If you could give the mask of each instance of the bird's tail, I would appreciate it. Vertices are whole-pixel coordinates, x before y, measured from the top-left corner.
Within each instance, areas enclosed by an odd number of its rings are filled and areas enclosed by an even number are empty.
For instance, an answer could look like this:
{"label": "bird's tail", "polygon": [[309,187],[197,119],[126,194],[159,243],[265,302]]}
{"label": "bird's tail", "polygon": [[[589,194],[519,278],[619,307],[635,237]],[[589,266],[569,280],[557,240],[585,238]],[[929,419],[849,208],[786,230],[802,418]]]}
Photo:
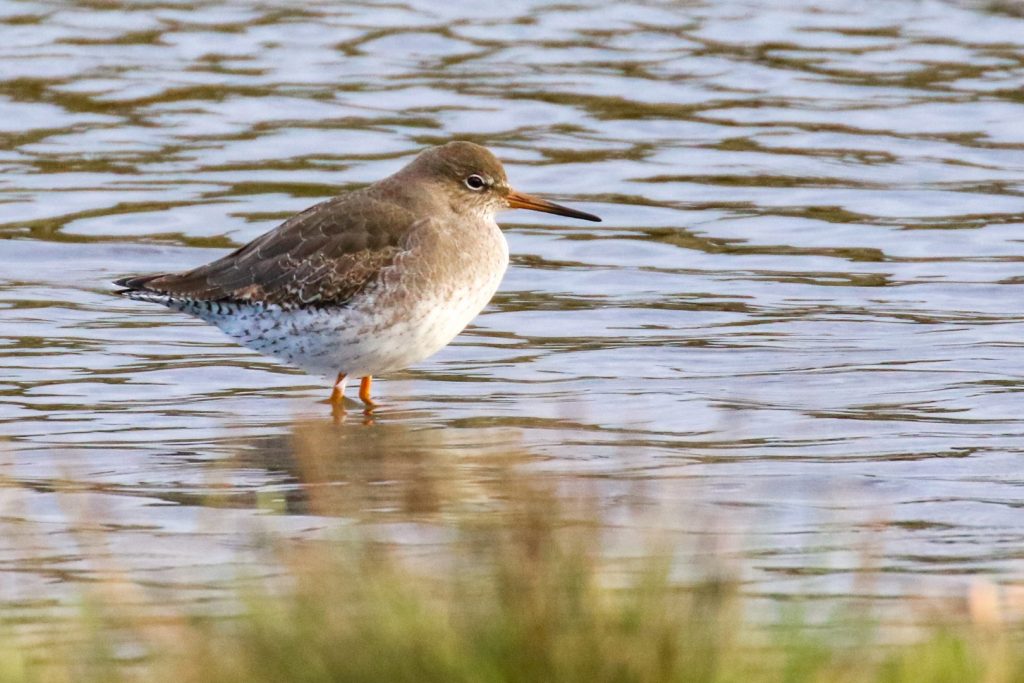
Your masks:
{"label": "bird's tail", "polygon": [[122,278],[114,281],[115,285],[123,288],[115,293],[136,300],[144,301],[166,305],[170,304],[173,298],[168,292],[162,292],[149,286],[152,281],[165,276],[165,274],[154,274],[150,275],[136,276]]}

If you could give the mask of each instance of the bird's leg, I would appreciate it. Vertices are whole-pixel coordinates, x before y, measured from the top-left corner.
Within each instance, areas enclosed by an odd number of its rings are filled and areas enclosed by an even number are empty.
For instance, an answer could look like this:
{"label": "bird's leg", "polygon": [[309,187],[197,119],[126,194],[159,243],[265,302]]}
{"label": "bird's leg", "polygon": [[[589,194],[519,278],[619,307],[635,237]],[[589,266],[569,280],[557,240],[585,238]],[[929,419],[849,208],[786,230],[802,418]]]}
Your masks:
{"label": "bird's leg", "polygon": [[372,377],[368,375],[362,378],[360,384],[359,397],[368,408],[373,408],[378,404],[371,398]]}
{"label": "bird's leg", "polygon": [[339,372],[336,379],[336,382],[332,390],[329,400],[330,403],[336,405],[341,405],[344,401],[344,393],[347,381],[347,374]]}

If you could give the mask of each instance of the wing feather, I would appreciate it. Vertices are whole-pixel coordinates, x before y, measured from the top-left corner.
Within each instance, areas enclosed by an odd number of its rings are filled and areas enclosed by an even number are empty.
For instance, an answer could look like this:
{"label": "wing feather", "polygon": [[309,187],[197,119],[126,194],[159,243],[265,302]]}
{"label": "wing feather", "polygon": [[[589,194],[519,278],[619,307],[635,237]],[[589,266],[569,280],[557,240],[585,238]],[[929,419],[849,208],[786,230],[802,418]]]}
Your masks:
{"label": "wing feather", "polygon": [[344,305],[355,295],[377,281],[383,269],[392,264],[407,247],[409,235],[421,221],[406,209],[357,191],[315,205],[225,257],[183,273],[150,275],[119,280],[115,283],[126,288],[125,292],[165,296],[172,300],[201,300],[221,302],[259,302],[288,308],[305,305]]}

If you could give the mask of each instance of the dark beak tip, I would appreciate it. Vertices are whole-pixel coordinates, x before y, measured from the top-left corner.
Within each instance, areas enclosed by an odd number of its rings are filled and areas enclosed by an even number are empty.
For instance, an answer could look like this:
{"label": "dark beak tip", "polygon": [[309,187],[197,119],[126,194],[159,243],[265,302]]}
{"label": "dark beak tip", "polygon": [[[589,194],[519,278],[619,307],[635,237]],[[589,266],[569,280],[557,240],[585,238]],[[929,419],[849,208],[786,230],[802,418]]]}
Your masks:
{"label": "dark beak tip", "polygon": [[570,217],[589,221],[594,222],[603,222],[601,217],[590,213],[573,209],[571,213],[565,214]]}
{"label": "dark beak tip", "polygon": [[602,222],[602,219],[598,216],[584,212],[575,210],[559,214],[571,218],[579,219],[593,222]]}

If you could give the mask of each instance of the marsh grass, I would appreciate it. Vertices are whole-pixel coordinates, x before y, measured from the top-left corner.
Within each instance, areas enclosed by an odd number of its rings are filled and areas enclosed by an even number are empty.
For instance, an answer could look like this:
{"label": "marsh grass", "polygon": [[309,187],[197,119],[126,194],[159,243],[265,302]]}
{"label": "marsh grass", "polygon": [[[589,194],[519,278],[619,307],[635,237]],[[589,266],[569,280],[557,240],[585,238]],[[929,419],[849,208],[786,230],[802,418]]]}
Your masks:
{"label": "marsh grass", "polygon": [[754,619],[726,562],[707,557],[698,578],[681,584],[672,574],[679,555],[666,537],[638,539],[647,552],[628,562],[608,556],[607,528],[598,523],[600,496],[522,467],[517,458],[456,461],[444,448],[425,448],[429,435],[401,440],[360,438],[355,449],[334,433],[303,428],[286,449],[305,491],[303,506],[322,515],[355,517],[370,504],[405,506],[402,512],[448,531],[442,552],[416,554],[373,533],[371,525],[343,525],[331,538],[268,540],[265,561],[281,568],[272,578],[240,577],[229,615],[168,610],[126,576],[111,570],[109,579],[82,588],[79,606],[68,615],[3,620],[0,647],[0,682],[93,682],[144,681],[185,683],[367,681],[468,681],[650,682],[659,681],[738,683],[749,681],[805,682],[930,681],[1004,683],[1024,680],[1020,627],[994,619],[942,617],[897,638],[867,610],[812,623],[796,608]]}

